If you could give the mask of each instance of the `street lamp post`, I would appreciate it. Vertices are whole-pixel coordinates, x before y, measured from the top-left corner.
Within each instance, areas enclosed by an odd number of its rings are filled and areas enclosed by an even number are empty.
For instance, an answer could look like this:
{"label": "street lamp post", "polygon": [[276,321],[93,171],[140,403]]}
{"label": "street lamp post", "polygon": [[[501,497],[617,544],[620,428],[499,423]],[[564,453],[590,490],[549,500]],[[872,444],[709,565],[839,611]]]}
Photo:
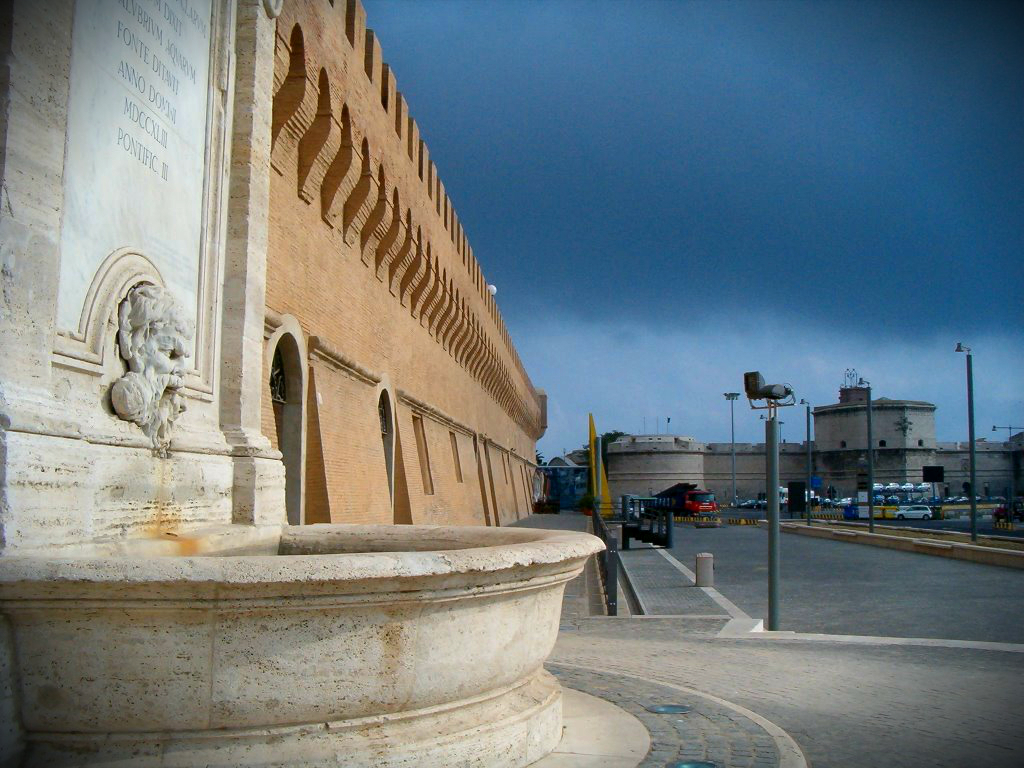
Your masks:
{"label": "street lamp post", "polygon": [[736,479],[736,464],[735,441],[734,418],[734,402],[739,398],[739,393],[731,392],[723,393],[725,398],[730,402],[731,436],[731,470],[732,492],[732,505],[735,509],[737,502]]}
{"label": "street lamp post", "polygon": [[[784,384],[766,385],[763,377],[757,370],[744,373],[744,389],[752,408],[768,410],[765,428],[766,477],[769,526],[769,552],[768,631],[779,630],[779,597],[780,565],[779,540],[780,536],[779,509],[779,431],[778,408],[795,404],[792,387]],[[759,401],[763,401],[765,405],[754,405]]]}
{"label": "street lamp post", "polygon": [[1022,430],[1024,427],[1014,426],[1010,425],[1006,426],[994,426],[991,431],[995,432],[1000,429],[1008,429],[1008,437],[1007,441],[1010,446],[1010,454],[1009,452],[1010,463],[1009,482],[1007,506],[1007,522],[1010,523],[1013,519],[1013,504],[1015,497],[1015,471],[1013,450],[1013,446],[1011,440],[1014,430]]}
{"label": "street lamp post", "polygon": [[867,481],[868,495],[869,532],[874,533],[874,460],[872,422],[872,393],[870,383],[861,378],[857,384],[866,389],[867,397],[866,407],[867,421],[867,465],[868,477]]}
{"label": "street lamp post", "polygon": [[802,399],[798,402],[805,405],[806,413],[806,439],[805,443],[806,453],[806,488],[807,492],[806,519],[807,525],[811,525],[811,495],[812,461],[810,427],[810,415],[811,407],[809,401]]}
{"label": "street lamp post", "polygon": [[970,528],[972,541],[977,541],[977,513],[976,458],[973,389],[973,376],[972,353],[971,348],[958,342],[955,351],[966,353],[966,365],[968,412],[970,476],[969,480],[970,488]]}

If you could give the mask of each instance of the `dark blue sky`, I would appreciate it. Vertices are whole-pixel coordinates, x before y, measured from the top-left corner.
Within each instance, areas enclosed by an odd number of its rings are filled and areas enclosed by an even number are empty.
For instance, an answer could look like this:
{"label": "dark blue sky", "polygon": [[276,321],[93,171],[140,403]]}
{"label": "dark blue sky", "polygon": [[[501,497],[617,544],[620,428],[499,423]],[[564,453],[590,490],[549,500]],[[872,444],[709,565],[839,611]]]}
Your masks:
{"label": "dark blue sky", "polygon": [[[951,352],[956,341],[974,342],[979,380],[979,418],[1023,424],[1024,313],[1024,6],[976,3],[764,2],[484,2],[365,0],[366,9],[458,212],[536,384],[547,388],[568,421],[554,424],[548,454],[577,443],[579,412],[594,409],[601,428],[639,431],[644,408],[677,414],[678,431],[709,440],[722,438],[718,402],[701,402],[733,388],[745,367],[786,365],[778,374],[819,403],[832,402],[844,368],[854,365],[889,397],[932,399],[939,404],[939,439],[962,437],[962,359]],[[670,361],[676,382],[637,377],[636,390],[605,396],[588,373],[596,356],[605,370]],[[575,337],[588,340],[591,357],[563,352]],[[699,381],[684,360],[705,359]],[[985,352],[1001,365],[982,363]]]}

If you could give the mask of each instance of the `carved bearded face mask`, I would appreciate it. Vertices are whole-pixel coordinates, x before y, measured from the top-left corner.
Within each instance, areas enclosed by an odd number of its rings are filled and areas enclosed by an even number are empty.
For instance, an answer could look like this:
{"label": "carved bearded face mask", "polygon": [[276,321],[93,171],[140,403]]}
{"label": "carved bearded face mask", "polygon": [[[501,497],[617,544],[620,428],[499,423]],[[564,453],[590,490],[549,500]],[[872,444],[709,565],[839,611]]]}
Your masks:
{"label": "carved bearded face mask", "polygon": [[118,417],[138,424],[151,439],[155,453],[165,457],[170,441],[169,433],[174,421],[185,408],[184,397],[177,393],[184,386],[186,344],[193,336],[193,326],[171,294],[159,286],[142,284],[131,289],[119,308],[118,347],[130,371],[115,383],[111,391],[111,402]]}

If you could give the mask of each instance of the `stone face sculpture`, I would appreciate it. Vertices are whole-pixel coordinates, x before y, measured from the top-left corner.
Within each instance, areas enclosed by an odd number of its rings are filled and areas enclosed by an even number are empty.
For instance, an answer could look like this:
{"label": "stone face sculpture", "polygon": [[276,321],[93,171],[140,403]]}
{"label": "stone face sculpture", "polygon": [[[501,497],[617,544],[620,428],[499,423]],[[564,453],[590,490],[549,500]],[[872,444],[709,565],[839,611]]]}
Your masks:
{"label": "stone face sculpture", "polygon": [[185,401],[179,390],[184,386],[186,342],[192,338],[194,330],[193,322],[186,317],[180,305],[168,291],[154,284],[141,284],[132,288],[119,307],[118,347],[121,355],[128,364],[129,372],[116,381],[111,390],[111,400],[114,410],[120,418],[137,424],[150,439],[156,456],[166,457],[170,439],[170,430],[180,413],[185,410]]}

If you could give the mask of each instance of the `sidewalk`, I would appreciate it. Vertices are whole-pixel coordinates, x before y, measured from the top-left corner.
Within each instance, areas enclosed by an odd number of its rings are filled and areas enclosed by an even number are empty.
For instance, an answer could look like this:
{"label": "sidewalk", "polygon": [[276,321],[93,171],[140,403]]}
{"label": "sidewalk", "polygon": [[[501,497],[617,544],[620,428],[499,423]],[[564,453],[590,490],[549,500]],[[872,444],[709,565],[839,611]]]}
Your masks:
{"label": "sidewalk", "polygon": [[[732,636],[719,635],[732,615],[704,590],[691,586],[684,573],[653,549],[636,549],[624,553],[623,561],[649,610],[674,614],[671,618],[586,616],[579,609],[563,627],[548,666],[567,686],[604,698],[639,718],[651,735],[651,750],[641,765],[662,767],[672,760],[709,760],[720,766],[756,767],[812,765],[816,768],[873,765],[904,767],[978,765],[1012,768],[1024,765],[1024,653],[982,648],[866,644],[824,635],[811,642],[799,635],[783,636],[779,633],[739,633]],[[519,524],[585,528],[586,518],[565,513],[555,516],[534,516]],[[684,704],[694,708],[686,715],[656,715],[646,711],[647,704]],[[955,609],[956,603],[948,601],[939,610]],[[883,605],[888,596],[880,592],[876,597]]]}
{"label": "sidewalk", "polygon": [[[576,664],[570,658],[547,664],[547,668],[568,688],[604,699],[637,718],[649,732],[651,749],[639,765],[648,768],[661,768],[672,761],[712,760],[719,768],[803,768],[806,764],[796,743],[780,729],[741,707],[698,691],[634,675],[623,669],[618,673]],[[566,586],[560,636],[583,633],[590,634],[599,623],[630,621],[605,616],[596,569],[592,560],[582,575]],[[582,515],[564,512],[558,515],[535,515],[513,525],[550,529],[589,531],[590,519]],[[682,704],[690,710],[680,714],[656,714],[647,709],[660,704]],[[640,560],[653,558],[665,562],[654,550],[631,552]],[[654,588],[659,574],[655,568],[648,566]]]}

